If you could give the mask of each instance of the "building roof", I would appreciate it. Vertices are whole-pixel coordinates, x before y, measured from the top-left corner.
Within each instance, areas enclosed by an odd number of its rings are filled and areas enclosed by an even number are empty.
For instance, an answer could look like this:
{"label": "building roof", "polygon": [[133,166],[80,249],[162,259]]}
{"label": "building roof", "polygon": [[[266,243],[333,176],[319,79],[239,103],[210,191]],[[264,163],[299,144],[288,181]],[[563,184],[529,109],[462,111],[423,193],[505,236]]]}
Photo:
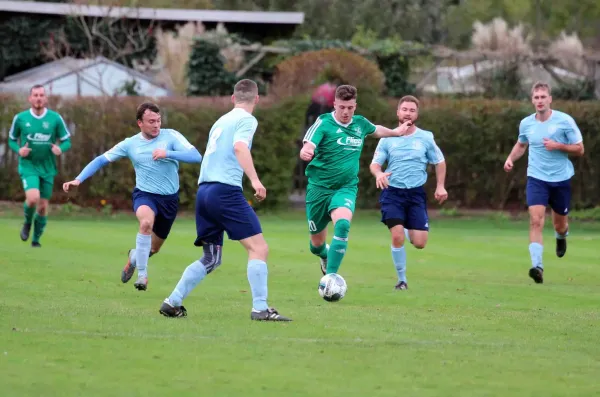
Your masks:
{"label": "building roof", "polygon": [[103,76],[86,75],[81,73],[87,69],[102,64],[117,68],[125,72],[130,76],[138,80],[142,80],[158,88],[163,89],[169,93],[171,92],[153,80],[153,78],[135,70],[100,56],[92,59],[76,59],[71,57],[67,57],[38,66],[10,76],[5,77],[4,82],[0,84],[0,92],[17,92],[30,89],[30,87],[37,84],[46,85],[67,76],[71,74],[80,74],[80,78],[90,85],[100,90],[102,83],[96,80],[101,79]]}
{"label": "building roof", "polygon": [[124,7],[114,7],[90,5],[82,5],[70,3],[53,3],[43,2],[2,0],[0,4],[0,11],[22,13],[58,15],[79,15],[93,17],[123,17],[135,19],[170,21],[189,21],[237,23],[272,24],[285,24],[298,25],[304,23],[304,12],[269,12],[247,11],[209,10],[185,9],[134,8]]}

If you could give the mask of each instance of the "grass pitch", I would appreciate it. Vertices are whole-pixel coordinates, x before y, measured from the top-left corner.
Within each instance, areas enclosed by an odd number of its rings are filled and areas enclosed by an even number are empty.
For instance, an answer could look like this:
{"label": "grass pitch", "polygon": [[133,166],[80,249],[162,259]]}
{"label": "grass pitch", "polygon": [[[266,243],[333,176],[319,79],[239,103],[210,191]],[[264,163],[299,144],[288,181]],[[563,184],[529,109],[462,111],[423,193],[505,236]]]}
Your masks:
{"label": "grass pitch", "polygon": [[355,396],[599,396],[597,378],[600,373],[599,321],[600,305],[600,226],[572,223],[567,255],[560,260],[554,254],[554,236],[549,228],[545,235],[545,285],[536,285],[527,276],[529,262],[527,223],[495,219],[434,221],[426,250],[407,249],[409,291],[394,291],[396,276],[391,260],[388,232],[374,212],[359,212],[351,230],[348,253],[340,270],[350,286],[346,297],[338,303],[327,303],[318,296],[319,262],[308,250],[308,235],[303,213],[261,217],[269,247],[269,304],[295,320],[289,324],[250,322],[251,299],[246,278],[246,257],[241,245],[226,240],[222,265],[201,284],[184,303],[188,311],[187,319],[167,319],[157,313],[162,300],[170,294],[186,266],[202,254],[193,244],[195,230],[192,218],[179,218],[161,253],[149,259],[149,291],[137,292],[132,283],[122,284],[119,277],[129,249],[135,244],[136,220],[129,216],[95,219],[51,216],[39,250],[19,241],[20,217],[0,217],[0,387],[2,396],[309,396],[322,395]]}

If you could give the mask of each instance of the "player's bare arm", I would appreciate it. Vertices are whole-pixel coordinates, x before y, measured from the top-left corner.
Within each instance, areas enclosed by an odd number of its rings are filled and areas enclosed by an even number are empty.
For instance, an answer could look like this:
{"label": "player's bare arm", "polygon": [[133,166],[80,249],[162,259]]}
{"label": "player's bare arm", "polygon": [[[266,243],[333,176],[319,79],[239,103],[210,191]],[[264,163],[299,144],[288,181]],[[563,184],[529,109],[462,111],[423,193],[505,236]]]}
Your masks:
{"label": "player's bare arm", "polygon": [[315,146],[312,142],[306,141],[303,146],[300,152],[300,158],[305,161],[311,161],[314,156],[314,152]]}
{"label": "player's bare arm", "polygon": [[260,181],[256,172],[250,150],[247,144],[243,142],[236,142],[234,145],[234,149],[235,155],[238,161],[244,172],[251,182],[252,186],[255,191],[255,196],[258,201],[263,201],[266,197],[266,190]]}
{"label": "player's bare arm", "polygon": [[547,150],[550,151],[556,150],[564,152],[570,155],[577,156],[579,157],[584,155],[584,146],[582,141],[576,144],[563,144],[555,141],[548,138],[544,138],[544,145]]}
{"label": "player's bare arm", "polygon": [[380,164],[375,163],[371,163],[370,170],[371,174],[375,177],[376,181],[376,187],[379,189],[385,189],[389,186],[389,182],[388,178],[391,174],[391,172],[383,172]]}
{"label": "player's bare arm", "polygon": [[376,138],[394,137],[406,135],[408,131],[412,125],[412,121],[409,120],[394,129],[390,129],[381,125],[377,125],[375,131],[372,135]]}
{"label": "player's bare arm", "polygon": [[517,142],[513,148],[506,161],[504,165],[504,169],[506,172],[510,172],[514,166],[514,162],[521,158],[524,154],[527,149],[528,145],[529,144],[525,143]]}
{"label": "player's bare arm", "polygon": [[448,198],[448,194],[445,188],[446,168],[447,168],[445,160],[435,165],[436,179],[437,184],[436,189],[434,196],[440,205]]}

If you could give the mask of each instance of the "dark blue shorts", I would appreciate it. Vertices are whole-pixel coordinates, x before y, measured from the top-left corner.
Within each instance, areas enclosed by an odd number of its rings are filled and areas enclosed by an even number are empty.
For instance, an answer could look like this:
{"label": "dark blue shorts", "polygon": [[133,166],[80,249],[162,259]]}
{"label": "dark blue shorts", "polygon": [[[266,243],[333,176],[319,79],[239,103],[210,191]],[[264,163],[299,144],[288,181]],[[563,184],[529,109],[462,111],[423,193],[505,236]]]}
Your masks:
{"label": "dark blue shorts", "polygon": [[198,188],[196,202],[196,218],[197,238],[194,245],[200,246],[204,243],[209,244],[223,245],[224,231],[231,240],[242,240],[253,236],[262,233],[262,229],[258,217],[244,196],[241,188],[235,186],[219,183],[201,183]]}
{"label": "dark blue shorts", "polygon": [[381,211],[382,217],[381,221],[385,224],[389,226],[388,220],[398,220],[392,223],[401,224],[407,229],[429,231],[427,207],[427,199],[425,190],[421,187],[406,189],[396,188],[390,186],[382,191],[380,197]]}
{"label": "dark blue shorts", "polygon": [[546,206],[550,205],[553,211],[559,215],[567,215],[569,211],[571,198],[571,191],[570,180],[567,180],[559,182],[546,182],[529,176],[527,179],[526,193],[527,203],[528,206],[541,205]]}
{"label": "dark blue shorts", "polygon": [[145,205],[151,208],[155,214],[155,218],[153,226],[153,231],[156,236],[162,239],[166,239],[168,236],[177,215],[179,203],[179,194],[163,195],[145,192],[135,188],[132,195],[134,213],[139,207]]}

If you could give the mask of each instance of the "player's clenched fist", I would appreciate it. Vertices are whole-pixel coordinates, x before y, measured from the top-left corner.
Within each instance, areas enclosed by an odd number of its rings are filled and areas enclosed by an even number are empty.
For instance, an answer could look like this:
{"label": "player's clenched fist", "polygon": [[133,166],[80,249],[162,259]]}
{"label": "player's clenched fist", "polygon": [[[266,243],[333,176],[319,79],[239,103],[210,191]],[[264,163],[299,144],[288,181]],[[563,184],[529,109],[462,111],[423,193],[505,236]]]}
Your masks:
{"label": "player's clenched fist", "polygon": [[314,146],[308,143],[306,143],[303,147],[300,152],[300,158],[305,161],[311,161],[314,156]]}
{"label": "player's clenched fist", "polygon": [[254,196],[259,202],[265,199],[266,197],[266,189],[260,181],[261,180],[254,180],[256,181],[252,181],[252,187],[254,188],[255,192]]}
{"label": "player's clenched fist", "polygon": [[513,167],[513,163],[511,159],[509,157],[504,164],[504,169],[506,172],[510,172],[511,171]]}

